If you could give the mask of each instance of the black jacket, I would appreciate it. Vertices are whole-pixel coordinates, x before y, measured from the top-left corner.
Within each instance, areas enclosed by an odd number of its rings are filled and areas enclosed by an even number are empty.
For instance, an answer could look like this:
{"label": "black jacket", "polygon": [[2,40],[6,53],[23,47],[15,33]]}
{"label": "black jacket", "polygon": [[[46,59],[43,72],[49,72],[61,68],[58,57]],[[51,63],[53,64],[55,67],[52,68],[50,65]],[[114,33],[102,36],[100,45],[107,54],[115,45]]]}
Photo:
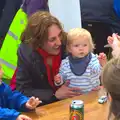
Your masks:
{"label": "black jacket", "polygon": [[114,4],[114,0],[82,0],[80,1],[81,9],[81,17],[83,22],[86,21],[97,21],[105,23],[110,24],[112,29],[113,29],[113,32],[120,33],[120,20],[116,13],[114,6],[115,2]]}
{"label": "black jacket", "polygon": [[[47,104],[53,102],[57,100],[54,95],[54,92],[51,86],[49,85],[47,75],[46,68],[44,64],[44,62],[42,56],[38,55],[40,54],[30,48],[27,44],[24,44],[22,43],[19,48],[18,51],[18,70],[16,76],[16,89],[18,90],[27,96],[35,96],[42,100],[44,104]],[[61,53],[63,53],[61,57],[64,58],[65,56],[64,51],[62,48],[63,52]]]}

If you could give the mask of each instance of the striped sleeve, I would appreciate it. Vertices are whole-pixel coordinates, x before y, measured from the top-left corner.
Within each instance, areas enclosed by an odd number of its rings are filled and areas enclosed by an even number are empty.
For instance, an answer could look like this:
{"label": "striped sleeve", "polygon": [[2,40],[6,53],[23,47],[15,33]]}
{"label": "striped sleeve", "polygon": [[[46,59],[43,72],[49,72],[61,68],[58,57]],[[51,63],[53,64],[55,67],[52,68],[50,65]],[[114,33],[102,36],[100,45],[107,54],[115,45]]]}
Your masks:
{"label": "striped sleeve", "polygon": [[99,74],[100,75],[102,68],[102,67],[99,62],[99,61],[95,55],[93,53],[91,64],[91,69],[93,74],[96,73],[94,74]]}
{"label": "striped sleeve", "polygon": [[91,78],[93,86],[96,87],[100,85],[100,76],[102,68],[99,62],[99,61],[95,55],[92,57],[91,68]]}
{"label": "striped sleeve", "polygon": [[67,76],[66,75],[66,71],[68,66],[67,65],[67,60],[65,59],[63,60],[62,60],[59,71],[59,73],[61,76],[64,82],[65,80],[66,82]]}

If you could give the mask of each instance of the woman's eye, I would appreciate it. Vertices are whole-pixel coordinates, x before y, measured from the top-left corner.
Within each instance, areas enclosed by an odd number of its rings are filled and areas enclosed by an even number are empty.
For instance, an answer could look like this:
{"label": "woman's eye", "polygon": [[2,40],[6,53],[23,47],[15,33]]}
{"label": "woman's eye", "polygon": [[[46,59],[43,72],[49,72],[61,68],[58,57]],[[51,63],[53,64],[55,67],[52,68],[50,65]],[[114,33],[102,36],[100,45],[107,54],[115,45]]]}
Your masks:
{"label": "woman's eye", "polygon": [[51,42],[55,41],[56,38],[52,38],[48,41]]}

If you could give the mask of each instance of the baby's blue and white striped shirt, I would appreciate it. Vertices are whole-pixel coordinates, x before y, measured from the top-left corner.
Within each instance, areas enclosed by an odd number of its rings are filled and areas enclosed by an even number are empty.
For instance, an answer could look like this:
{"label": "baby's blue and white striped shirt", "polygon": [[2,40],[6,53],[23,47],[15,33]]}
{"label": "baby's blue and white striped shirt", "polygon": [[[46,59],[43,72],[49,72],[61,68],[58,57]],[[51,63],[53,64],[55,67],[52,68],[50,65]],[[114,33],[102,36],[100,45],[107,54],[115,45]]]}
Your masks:
{"label": "baby's blue and white striped shirt", "polygon": [[81,89],[83,93],[89,92],[90,91],[94,88],[100,85],[100,79],[99,79],[101,72],[102,67],[101,66],[98,59],[97,59],[96,55],[95,55],[92,53],[91,53],[92,55],[91,59],[88,65],[86,70],[81,76],[77,76],[73,73],[72,72],[70,68],[69,59],[67,56],[64,60],[62,60],[60,68],[59,73],[61,76],[63,80],[63,81],[70,80],[69,88],[70,87],[77,87]]}

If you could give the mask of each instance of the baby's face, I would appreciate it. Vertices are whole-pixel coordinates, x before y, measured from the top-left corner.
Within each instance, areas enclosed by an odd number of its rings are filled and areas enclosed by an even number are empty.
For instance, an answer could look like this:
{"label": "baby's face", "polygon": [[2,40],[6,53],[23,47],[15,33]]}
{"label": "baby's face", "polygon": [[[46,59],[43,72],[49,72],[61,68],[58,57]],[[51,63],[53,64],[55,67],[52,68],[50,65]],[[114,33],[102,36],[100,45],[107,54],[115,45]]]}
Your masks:
{"label": "baby's face", "polygon": [[72,42],[68,47],[68,52],[72,54],[73,57],[82,58],[86,56],[90,51],[90,45],[89,41],[87,37],[78,37],[78,38],[73,40]]}

